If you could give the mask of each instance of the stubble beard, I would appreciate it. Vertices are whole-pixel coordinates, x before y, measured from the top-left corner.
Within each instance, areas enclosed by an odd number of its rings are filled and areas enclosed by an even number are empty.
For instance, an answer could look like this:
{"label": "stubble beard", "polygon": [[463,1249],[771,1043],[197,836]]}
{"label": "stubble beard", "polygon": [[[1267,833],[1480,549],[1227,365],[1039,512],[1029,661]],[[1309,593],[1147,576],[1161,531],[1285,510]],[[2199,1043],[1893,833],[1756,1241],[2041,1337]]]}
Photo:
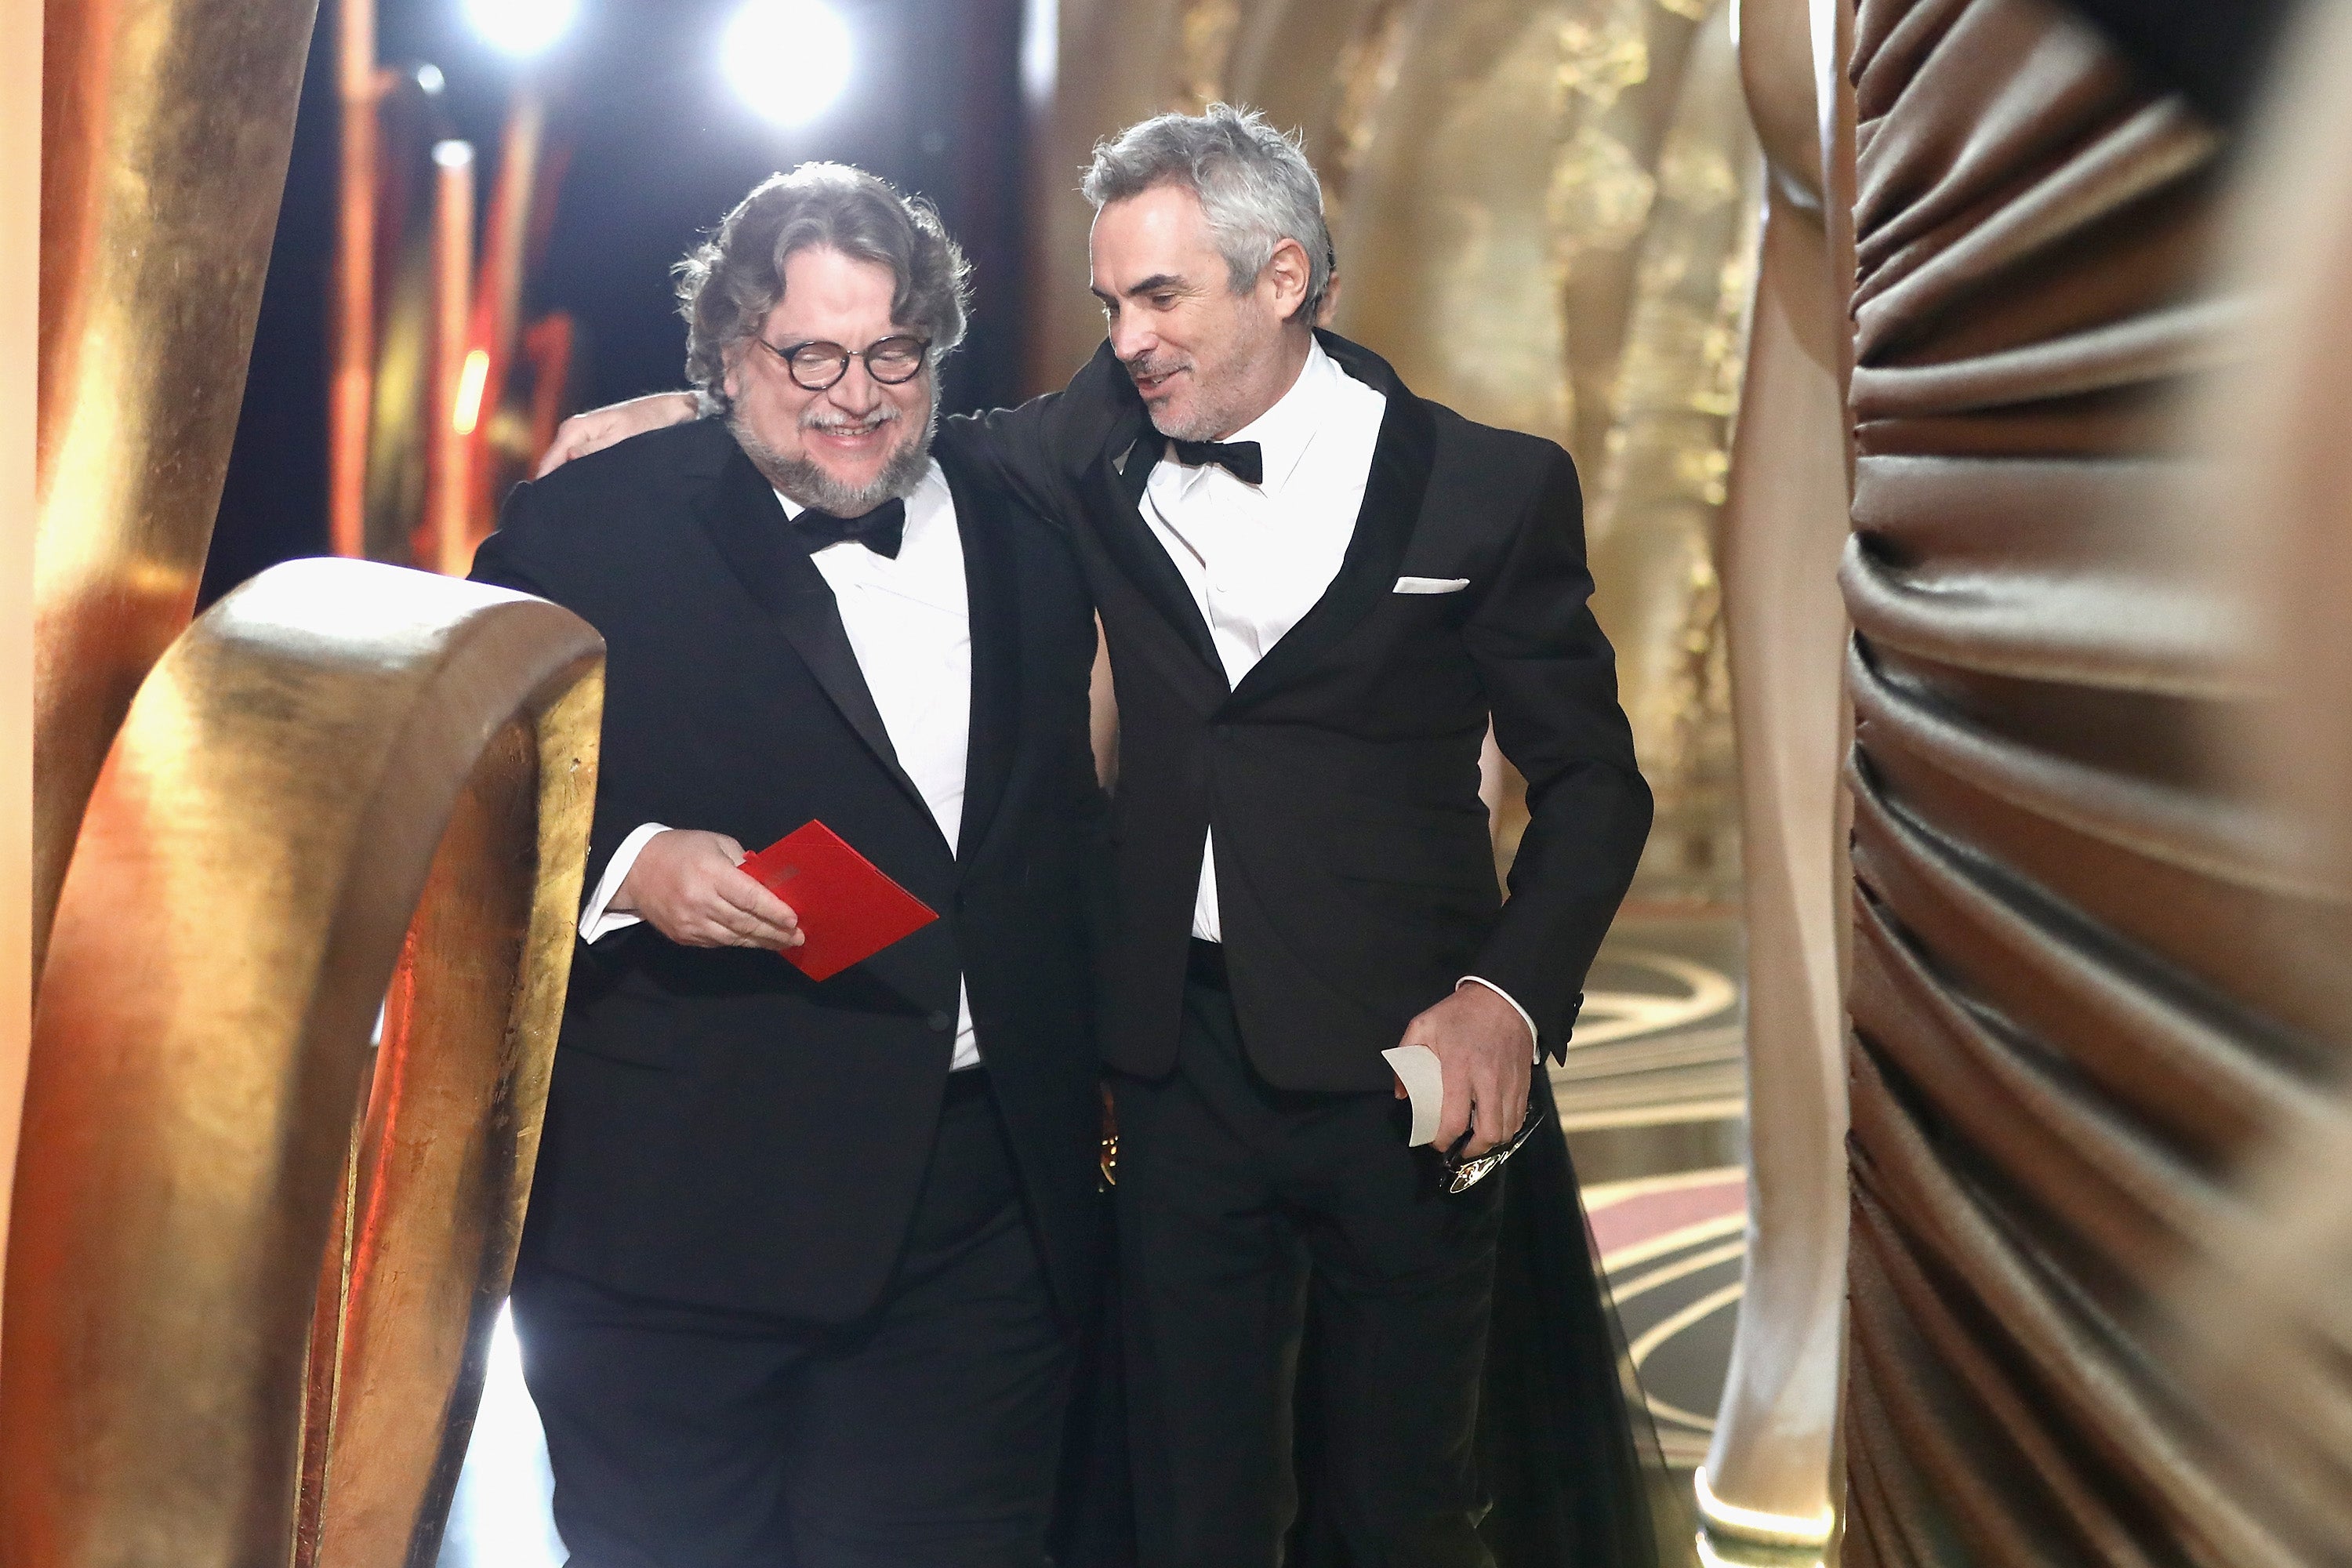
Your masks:
{"label": "stubble beard", "polygon": [[1249,423],[1244,416],[1246,395],[1242,386],[1276,350],[1276,345],[1228,343],[1213,373],[1205,375],[1198,353],[1161,361],[1139,360],[1127,365],[1130,375],[1185,371],[1192,384],[1194,399],[1190,415],[1179,420],[1162,407],[1147,405],[1147,411],[1157,432],[1170,439],[1186,442],[1219,441]]}
{"label": "stubble beard", "polygon": [[728,425],[739,445],[771,485],[797,504],[842,518],[857,518],[887,501],[910,496],[928,473],[937,421],[936,399],[927,405],[920,426],[899,443],[876,478],[862,488],[845,484],[808,457],[792,458],[776,451],[753,431],[739,408],[728,413]]}
{"label": "stubble beard", "polygon": [[1153,376],[1182,372],[1192,377],[1196,399],[1191,416],[1178,420],[1165,405],[1146,405],[1148,414],[1157,433],[1171,439],[1188,442],[1211,440],[1222,433],[1216,423],[1223,417],[1223,410],[1210,405],[1196,360],[1188,358],[1161,361],[1141,360],[1127,364],[1129,376]]}

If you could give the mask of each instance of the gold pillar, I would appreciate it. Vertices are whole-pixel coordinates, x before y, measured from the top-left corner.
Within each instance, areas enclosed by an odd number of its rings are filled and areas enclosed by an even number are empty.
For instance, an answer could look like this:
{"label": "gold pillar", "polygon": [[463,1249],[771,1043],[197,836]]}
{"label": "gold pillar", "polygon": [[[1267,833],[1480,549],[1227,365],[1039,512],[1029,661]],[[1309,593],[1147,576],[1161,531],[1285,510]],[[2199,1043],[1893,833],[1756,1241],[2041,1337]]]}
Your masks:
{"label": "gold pillar", "polygon": [[527,74],[517,84],[503,131],[475,282],[469,352],[484,356],[475,378],[461,386],[457,418],[468,484],[465,540],[457,562],[443,570],[469,571],[474,551],[494,528],[503,459],[494,435],[517,352],[530,231],[538,205],[545,142],[545,100],[537,79]]}
{"label": "gold pillar", "polygon": [[1750,1165],[1746,1286],[1728,1377],[1698,1490],[1702,1517],[1721,1538],[1817,1549],[1830,1539],[1838,1491],[1833,1464],[1841,1395],[1847,1219],[1843,940],[1848,879],[1841,771],[1852,722],[1842,679],[1848,625],[1835,574],[1851,530],[1845,404],[1849,252],[1842,264],[1828,213],[1851,205],[1850,152],[1840,157],[1839,126],[1852,121],[1842,66],[1850,16],[1839,0],[1822,0],[1819,37],[1806,0],[1742,0],[1739,15],[1744,87],[1770,165],[1764,240],[1725,526],[1724,578],[1740,765],[1748,970],[1747,1031]]}
{"label": "gold pillar", "polygon": [[328,502],[331,545],[335,554],[363,555],[368,447],[373,397],[377,286],[375,277],[381,88],[376,62],[375,0],[336,0],[336,82],[340,110],[337,250],[332,300]]}
{"label": "gold pillar", "polygon": [[[0,1363],[0,1568],[247,1568],[265,1563],[373,1568],[430,1561],[522,1217],[577,915],[601,705],[601,642],[575,616],[524,596],[373,563],[321,559],[277,567],[221,601],[173,647],[141,690],[100,779],[59,905],[34,1044]],[[389,985],[395,994],[356,1153],[350,1135],[373,1019]]]}
{"label": "gold pillar", "polygon": [[469,569],[471,547],[467,535],[472,487],[468,456],[474,425],[469,420],[462,435],[457,426],[458,404],[467,377],[473,289],[475,174],[473,147],[462,141],[445,141],[434,147],[435,178],[433,250],[434,346],[425,428],[427,460],[427,526],[433,551],[431,564],[444,574],[462,575]]}
{"label": "gold pillar", "polygon": [[251,337],[278,207],[316,0],[257,0],[230,7],[198,0],[121,0],[102,5],[48,0],[45,41],[37,487],[35,520],[37,637],[33,942],[35,973],[88,795],[134,691],[192,612],[241,403]]}
{"label": "gold pillar", "polygon": [[35,511],[42,31],[42,9],[28,0],[12,0],[0,9],[0,1255],[5,1247],[30,1021],[32,904],[33,530],[26,524]]}

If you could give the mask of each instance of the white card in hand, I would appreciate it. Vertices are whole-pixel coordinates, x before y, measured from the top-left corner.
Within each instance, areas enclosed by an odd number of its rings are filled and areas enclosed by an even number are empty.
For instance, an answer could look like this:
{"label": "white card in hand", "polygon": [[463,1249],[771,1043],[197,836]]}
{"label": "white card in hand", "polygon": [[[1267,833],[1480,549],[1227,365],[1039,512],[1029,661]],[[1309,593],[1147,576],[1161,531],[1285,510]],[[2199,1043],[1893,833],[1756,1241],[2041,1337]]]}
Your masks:
{"label": "white card in hand", "polygon": [[1444,1098],[1442,1068],[1433,1052],[1423,1045],[1407,1045],[1384,1050],[1382,1054],[1406,1089],[1412,1110],[1409,1147],[1432,1143],[1436,1134],[1443,1110]]}

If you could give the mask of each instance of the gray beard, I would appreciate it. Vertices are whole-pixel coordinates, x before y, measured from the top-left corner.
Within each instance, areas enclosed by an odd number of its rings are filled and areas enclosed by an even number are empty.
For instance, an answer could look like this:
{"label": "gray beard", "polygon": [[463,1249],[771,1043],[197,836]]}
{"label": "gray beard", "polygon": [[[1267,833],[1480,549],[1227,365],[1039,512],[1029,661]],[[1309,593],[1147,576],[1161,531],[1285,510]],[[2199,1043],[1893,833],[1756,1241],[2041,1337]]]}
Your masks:
{"label": "gray beard", "polygon": [[787,458],[763,443],[737,412],[729,412],[729,429],[753,464],[775,489],[799,505],[845,519],[859,517],[889,500],[910,495],[927,475],[937,419],[936,401],[926,413],[921,429],[899,445],[877,477],[863,488],[845,485],[810,459]]}

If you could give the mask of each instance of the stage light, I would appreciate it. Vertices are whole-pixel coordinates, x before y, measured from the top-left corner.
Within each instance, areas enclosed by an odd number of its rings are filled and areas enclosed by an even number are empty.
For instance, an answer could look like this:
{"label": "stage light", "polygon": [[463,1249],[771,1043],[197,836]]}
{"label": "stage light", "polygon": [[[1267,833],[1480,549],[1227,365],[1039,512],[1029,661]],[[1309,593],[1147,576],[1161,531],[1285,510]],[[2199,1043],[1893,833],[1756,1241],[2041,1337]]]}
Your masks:
{"label": "stage light", "polygon": [[487,349],[476,348],[469,352],[461,368],[459,385],[453,412],[453,426],[456,434],[462,437],[472,435],[477,427],[485,390],[489,357]]}
{"label": "stage light", "polygon": [[814,121],[833,106],[847,85],[855,58],[850,30],[837,13],[819,0],[749,0],[726,26],[722,46],[722,68],[730,82],[754,110],[778,124],[797,125]]}
{"label": "stage light", "polygon": [[579,9],[578,0],[467,0],[466,7],[469,21],[484,38],[501,52],[521,56],[540,53],[556,41],[572,25]]}

